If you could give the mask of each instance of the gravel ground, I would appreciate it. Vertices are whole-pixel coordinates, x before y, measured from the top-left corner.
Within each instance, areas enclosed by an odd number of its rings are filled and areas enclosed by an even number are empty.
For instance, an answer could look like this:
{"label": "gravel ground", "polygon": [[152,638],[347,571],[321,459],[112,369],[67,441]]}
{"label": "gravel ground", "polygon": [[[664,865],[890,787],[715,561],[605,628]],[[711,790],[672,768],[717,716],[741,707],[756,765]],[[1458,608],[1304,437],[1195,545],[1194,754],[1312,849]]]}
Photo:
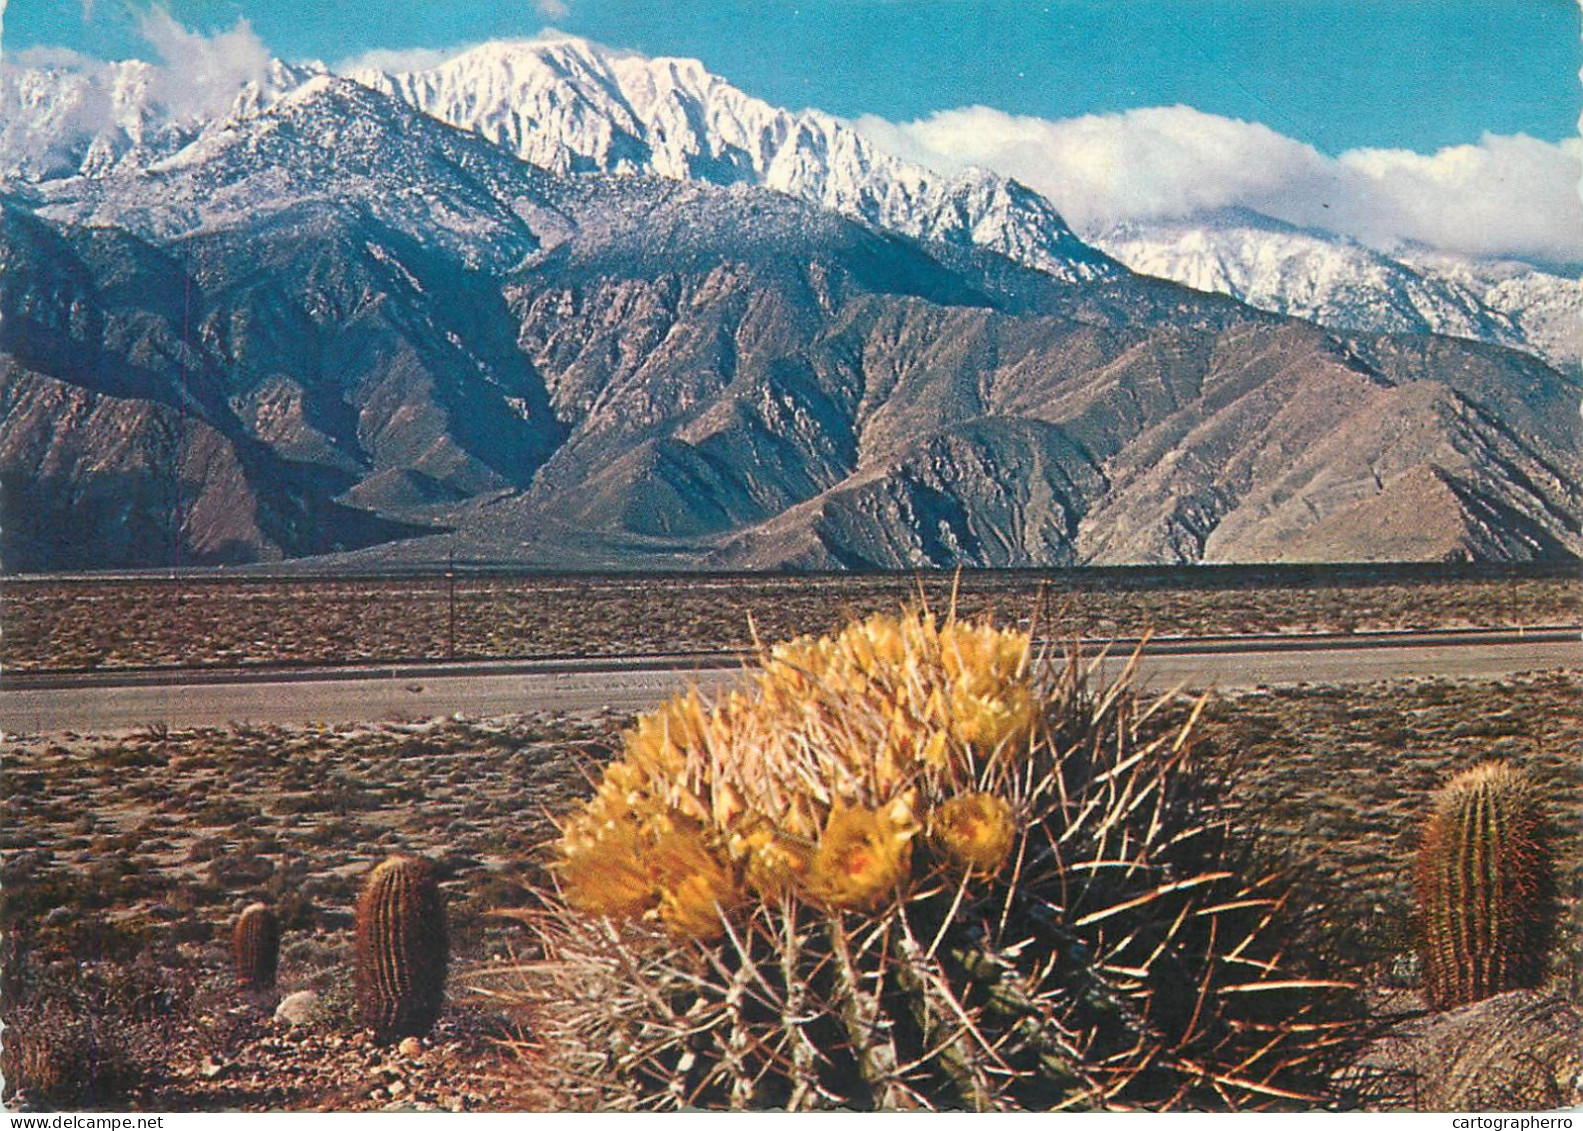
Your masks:
{"label": "gravel ground", "polygon": [[[525,945],[517,927],[490,912],[525,904],[542,878],[540,847],[554,835],[550,815],[579,795],[627,720],[609,712],[596,717],[534,716],[333,727],[235,727],[22,737],[7,752],[3,822],[4,1011],[22,1031],[74,1033],[96,1064],[127,1063],[64,1100],[24,1094],[28,1105],[161,1110],[524,1110],[556,1106],[513,1050],[522,1019],[471,989]],[[1237,797],[1273,847],[1301,861],[1310,896],[1343,930],[1380,985],[1411,996],[1415,982],[1406,874],[1429,791],[1461,769],[1493,755],[1517,762],[1541,778],[1553,800],[1564,890],[1573,890],[1583,868],[1583,675],[1550,673],[1498,681],[1417,680],[1350,687],[1311,685],[1237,693],[1210,704],[1201,725],[1203,757],[1228,761]],[[430,1038],[398,1048],[379,1048],[356,1028],[348,974],[352,901],[369,865],[393,851],[418,852],[441,862],[455,955],[447,1011]],[[259,898],[275,903],[286,926],[278,994],[311,989],[322,998],[317,1019],[295,1027],[274,1018],[275,997],[249,997],[234,988],[228,970],[228,928],[241,907]],[[1577,924],[1555,957],[1559,985],[1583,962]]]}
{"label": "gravel ground", "polygon": [[1461,578],[1402,571],[1297,574],[1245,571],[1132,571],[1096,575],[995,572],[950,575],[726,576],[459,577],[453,588],[446,578],[273,580],[224,578],[108,580],[14,579],[7,582],[0,664],[13,671],[117,669],[150,666],[243,666],[256,664],[389,662],[428,658],[495,658],[745,649],[754,639],[775,640],[838,628],[851,613],[890,611],[921,594],[936,609],[955,603],[964,614],[992,613],[1003,623],[1027,624],[1038,609],[1039,626],[1058,635],[1097,638],[1120,636],[1578,624],[1583,611],[1583,577],[1545,574]]}

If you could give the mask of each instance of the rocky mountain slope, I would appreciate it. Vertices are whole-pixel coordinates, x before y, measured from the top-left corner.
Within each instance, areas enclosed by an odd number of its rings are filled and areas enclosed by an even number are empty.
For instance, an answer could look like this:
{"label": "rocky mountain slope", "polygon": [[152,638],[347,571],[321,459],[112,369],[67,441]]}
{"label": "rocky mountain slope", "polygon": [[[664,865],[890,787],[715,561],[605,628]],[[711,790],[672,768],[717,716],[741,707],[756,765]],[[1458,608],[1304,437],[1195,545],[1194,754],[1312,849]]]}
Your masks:
{"label": "rocky mountain slope", "polygon": [[9,570],[234,561],[340,551],[362,562],[472,556],[557,567],[653,566],[839,567],[1353,559],[1558,558],[1583,553],[1583,469],[1576,416],[1583,382],[1508,349],[1422,335],[1338,334],[1127,272],[1060,229],[1054,244],[1071,270],[1031,270],[954,228],[908,235],[845,209],[752,184],[545,171],[370,86],[318,74],[267,97],[245,98],[163,155],[127,156],[94,174],[11,180],[0,221],[0,473],[7,519],[0,551]]}

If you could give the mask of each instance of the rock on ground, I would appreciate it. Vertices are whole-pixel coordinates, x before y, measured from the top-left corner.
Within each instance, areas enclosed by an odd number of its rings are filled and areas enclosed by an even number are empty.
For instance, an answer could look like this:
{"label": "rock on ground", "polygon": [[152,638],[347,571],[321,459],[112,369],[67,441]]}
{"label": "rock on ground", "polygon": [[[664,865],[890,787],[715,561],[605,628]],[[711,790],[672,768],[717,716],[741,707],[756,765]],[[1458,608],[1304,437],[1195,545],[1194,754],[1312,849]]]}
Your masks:
{"label": "rock on ground", "polygon": [[1411,1107],[1426,1111],[1535,1110],[1565,1108],[1583,1104],[1583,1009],[1556,994],[1519,989],[1441,1013],[1417,1017],[1399,1024],[1376,1043],[1364,1060],[1365,1066],[1388,1073],[1400,1083],[1402,1095]]}

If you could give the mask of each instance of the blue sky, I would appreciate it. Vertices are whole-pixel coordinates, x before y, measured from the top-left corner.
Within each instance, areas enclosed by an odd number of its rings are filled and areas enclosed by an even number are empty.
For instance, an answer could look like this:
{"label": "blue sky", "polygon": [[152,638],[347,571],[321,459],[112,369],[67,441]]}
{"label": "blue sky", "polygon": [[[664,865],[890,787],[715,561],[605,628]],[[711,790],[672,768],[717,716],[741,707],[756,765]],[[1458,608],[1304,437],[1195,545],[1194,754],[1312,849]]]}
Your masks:
{"label": "blue sky", "polygon": [[[773,103],[902,122],[970,104],[1047,119],[1182,103],[1211,114],[1258,122],[1331,155],[1356,147],[1398,147],[1423,152],[1478,140],[1484,132],[1528,135],[1553,142],[1577,132],[1580,9],[1570,0],[1067,0],[1051,4],[978,0],[429,0],[168,0],[167,9],[180,24],[213,34],[245,18],[273,53],[332,62],[372,49],[446,48],[498,37],[531,35],[548,25],[616,47],[697,57],[736,85]],[[150,54],[136,27],[147,0],[12,0],[3,6],[6,49],[60,45],[105,59]]]}

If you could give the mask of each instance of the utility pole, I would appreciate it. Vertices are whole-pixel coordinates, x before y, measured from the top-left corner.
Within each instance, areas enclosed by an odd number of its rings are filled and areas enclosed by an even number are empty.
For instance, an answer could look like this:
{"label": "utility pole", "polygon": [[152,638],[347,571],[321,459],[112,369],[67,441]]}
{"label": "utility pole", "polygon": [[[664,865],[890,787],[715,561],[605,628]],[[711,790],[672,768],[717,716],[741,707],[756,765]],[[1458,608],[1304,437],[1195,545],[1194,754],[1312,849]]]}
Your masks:
{"label": "utility pole", "polygon": [[448,592],[448,614],[447,659],[455,660],[456,610],[456,592],[454,558],[454,549],[449,549],[448,554],[448,562],[446,575]]}

